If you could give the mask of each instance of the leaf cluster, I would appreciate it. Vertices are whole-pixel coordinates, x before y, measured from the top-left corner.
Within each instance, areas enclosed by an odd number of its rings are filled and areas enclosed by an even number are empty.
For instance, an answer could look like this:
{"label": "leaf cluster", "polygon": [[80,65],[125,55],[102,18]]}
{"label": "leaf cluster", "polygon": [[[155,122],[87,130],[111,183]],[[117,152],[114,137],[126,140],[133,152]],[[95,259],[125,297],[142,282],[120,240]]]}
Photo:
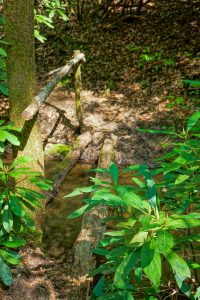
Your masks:
{"label": "leaf cluster", "polygon": [[[19,156],[9,165],[4,164],[0,157],[0,278],[4,284],[10,286],[12,283],[12,276],[10,266],[20,264],[20,256],[16,250],[25,244],[24,238],[28,232],[35,232],[35,224],[32,215],[38,208],[42,208],[45,196],[34,189],[36,187],[42,190],[47,190],[51,188],[50,182],[44,179],[39,172],[33,172],[27,165],[31,158],[23,156]],[[0,121],[0,153],[2,154],[5,149],[5,142],[8,142],[13,145],[18,146],[20,143],[19,139],[15,134],[21,130],[15,127],[11,124],[5,124],[4,121]],[[25,182],[29,182],[30,188],[26,188],[27,184],[23,186]]]}
{"label": "leaf cluster", "polygon": [[[92,171],[108,174],[111,178],[111,183],[92,178],[94,185],[84,188],[78,188],[66,197],[71,197],[83,193],[92,193],[89,198],[85,198],[86,205],[70,215],[71,218],[77,217],[97,205],[105,205],[113,209],[114,216],[105,220],[112,229],[106,232],[105,237],[93,252],[104,257],[107,260],[88,276],[102,275],[94,289],[92,295],[93,299],[157,299],[157,295],[164,298],[170,296],[175,290],[175,294],[182,293],[190,299],[198,299],[199,290],[198,285],[198,272],[200,266],[196,260],[200,249],[200,236],[197,230],[200,226],[200,192],[199,188],[200,170],[200,128],[199,124],[200,112],[196,111],[189,119],[181,134],[174,131],[151,131],[151,132],[168,134],[172,136],[171,150],[157,160],[160,166],[156,170],[151,170],[145,165],[136,165],[125,168],[121,173],[113,162],[108,169],[96,169]],[[131,172],[133,185],[120,185],[120,178],[124,172]]]}

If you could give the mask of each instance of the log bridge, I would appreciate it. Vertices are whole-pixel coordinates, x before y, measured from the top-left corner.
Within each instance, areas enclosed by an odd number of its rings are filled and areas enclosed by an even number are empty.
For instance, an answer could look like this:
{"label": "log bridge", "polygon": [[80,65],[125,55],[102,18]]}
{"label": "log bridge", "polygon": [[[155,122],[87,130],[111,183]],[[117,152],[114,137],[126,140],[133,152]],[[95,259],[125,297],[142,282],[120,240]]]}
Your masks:
{"label": "log bridge", "polygon": [[[83,217],[81,231],[75,243],[68,256],[67,261],[68,271],[66,275],[66,283],[68,287],[68,295],[67,299],[72,299],[76,300],[83,299],[89,299],[91,290],[92,280],[86,276],[94,270],[96,265],[96,261],[92,251],[98,244],[100,240],[104,235],[106,228],[103,220],[108,214],[107,208],[103,205],[99,205],[88,212]],[[85,55],[78,50],[73,53],[73,58],[64,66],[48,73],[47,76],[54,76],[40,91],[29,106],[23,111],[22,116],[26,121],[31,120],[38,112],[40,107],[51,93],[58,83],[62,80],[64,76],[72,70],[74,74],[75,84],[75,95],[76,113],[79,124],[79,129],[81,134],[74,143],[69,153],[67,153],[60,165],[53,179],[53,188],[50,194],[47,195],[46,200],[46,205],[48,205],[55,197],[58,192],[61,185],[69,171],[71,170],[80,157],[84,150],[92,140],[91,132],[82,132],[83,126],[83,121],[81,109],[81,99],[80,95],[81,89],[81,65],[84,60],[85,62]],[[105,139],[99,158],[98,167],[101,168],[108,168],[111,162],[115,160],[115,147],[116,139]],[[104,178],[105,175],[97,174],[97,178],[109,180],[109,177]]]}

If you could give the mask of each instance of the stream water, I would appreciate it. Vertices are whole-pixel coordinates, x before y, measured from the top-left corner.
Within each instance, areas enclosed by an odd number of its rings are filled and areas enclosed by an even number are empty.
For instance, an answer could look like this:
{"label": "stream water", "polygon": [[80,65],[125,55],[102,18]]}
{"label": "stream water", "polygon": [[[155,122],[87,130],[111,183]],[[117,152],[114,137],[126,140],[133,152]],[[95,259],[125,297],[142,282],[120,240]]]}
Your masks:
{"label": "stream water", "polygon": [[[84,163],[77,163],[74,167],[66,177],[57,196],[49,205],[46,209],[45,214],[44,224],[43,247],[45,251],[51,257],[55,259],[59,262],[64,260],[76,239],[80,231],[81,225],[81,218],[71,219],[67,219],[67,216],[72,212],[82,206],[83,202],[83,196],[79,196],[70,198],[63,199],[64,196],[72,191],[76,188],[85,186],[89,184],[89,175],[87,171],[92,168],[92,165]],[[50,179],[54,172],[55,162],[51,162],[47,167],[47,174]]]}

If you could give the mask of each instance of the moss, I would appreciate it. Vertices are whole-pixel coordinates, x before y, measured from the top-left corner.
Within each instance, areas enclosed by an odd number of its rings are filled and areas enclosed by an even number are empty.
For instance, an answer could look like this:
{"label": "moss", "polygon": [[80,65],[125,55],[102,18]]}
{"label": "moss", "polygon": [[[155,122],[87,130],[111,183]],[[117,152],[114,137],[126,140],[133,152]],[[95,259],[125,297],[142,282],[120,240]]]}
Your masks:
{"label": "moss", "polygon": [[53,144],[51,148],[45,151],[45,153],[47,156],[54,155],[52,156],[59,155],[65,155],[71,150],[70,146],[62,144]]}

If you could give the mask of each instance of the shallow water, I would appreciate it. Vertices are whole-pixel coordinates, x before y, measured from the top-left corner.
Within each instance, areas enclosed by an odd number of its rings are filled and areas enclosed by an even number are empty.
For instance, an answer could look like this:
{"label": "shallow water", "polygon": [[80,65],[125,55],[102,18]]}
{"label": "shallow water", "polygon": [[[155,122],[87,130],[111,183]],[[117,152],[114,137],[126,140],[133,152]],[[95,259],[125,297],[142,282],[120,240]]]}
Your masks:
{"label": "shallow water", "polygon": [[[57,196],[49,205],[46,209],[45,213],[43,231],[43,245],[44,249],[48,254],[51,257],[59,261],[63,261],[67,255],[68,251],[70,250],[78,235],[80,231],[81,225],[81,218],[71,219],[67,219],[68,215],[82,206],[83,202],[83,195],[70,198],[63,199],[63,195],[64,196],[72,191],[76,188],[86,186],[89,184],[89,176],[91,175],[86,171],[92,168],[92,165],[83,163],[77,163],[74,167],[66,177]],[[48,166],[47,172],[48,177],[51,177],[56,162],[52,162],[52,164]]]}

